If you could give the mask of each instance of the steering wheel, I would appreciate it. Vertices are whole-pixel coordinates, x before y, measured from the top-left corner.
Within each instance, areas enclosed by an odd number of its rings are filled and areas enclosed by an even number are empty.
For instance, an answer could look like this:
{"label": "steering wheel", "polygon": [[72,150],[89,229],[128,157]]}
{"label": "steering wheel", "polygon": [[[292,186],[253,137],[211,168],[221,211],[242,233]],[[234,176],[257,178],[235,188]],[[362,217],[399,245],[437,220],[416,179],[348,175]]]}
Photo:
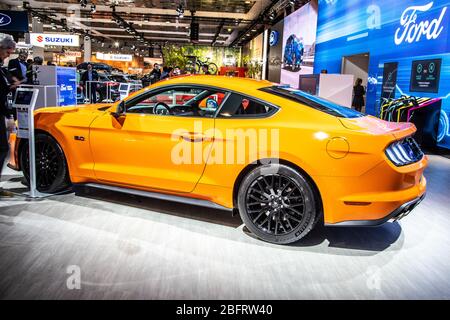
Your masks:
{"label": "steering wheel", "polygon": [[165,103],[163,102],[159,102],[154,106],[153,110],[153,114],[158,115],[170,115],[171,113],[170,107]]}

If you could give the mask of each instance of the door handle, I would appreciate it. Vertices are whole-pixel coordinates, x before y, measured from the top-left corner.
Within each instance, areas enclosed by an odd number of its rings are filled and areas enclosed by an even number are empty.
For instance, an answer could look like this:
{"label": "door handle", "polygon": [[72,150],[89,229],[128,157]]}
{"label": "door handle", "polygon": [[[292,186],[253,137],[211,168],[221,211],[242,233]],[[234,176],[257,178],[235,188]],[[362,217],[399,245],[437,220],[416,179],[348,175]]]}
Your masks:
{"label": "door handle", "polygon": [[180,138],[188,142],[197,142],[210,141],[211,139],[212,138],[208,137],[201,133],[189,132],[188,133],[184,133],[180,135]]}

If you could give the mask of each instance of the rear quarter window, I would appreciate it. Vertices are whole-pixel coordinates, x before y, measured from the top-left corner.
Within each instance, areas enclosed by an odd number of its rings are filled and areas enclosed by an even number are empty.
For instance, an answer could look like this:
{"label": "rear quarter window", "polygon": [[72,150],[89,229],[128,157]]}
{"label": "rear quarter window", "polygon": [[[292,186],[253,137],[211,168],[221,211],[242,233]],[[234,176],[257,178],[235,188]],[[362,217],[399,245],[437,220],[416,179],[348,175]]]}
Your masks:
{"label": "rear quarter window", "polygon": [[260,89],[258,90],[268,93],[273,94],[312,108],[336,117],[345,118],[358,118],[366,115],[354,110],[337,104],[327,100],[309,94],[302,91],[284,87],[280,86],[273,86]]}

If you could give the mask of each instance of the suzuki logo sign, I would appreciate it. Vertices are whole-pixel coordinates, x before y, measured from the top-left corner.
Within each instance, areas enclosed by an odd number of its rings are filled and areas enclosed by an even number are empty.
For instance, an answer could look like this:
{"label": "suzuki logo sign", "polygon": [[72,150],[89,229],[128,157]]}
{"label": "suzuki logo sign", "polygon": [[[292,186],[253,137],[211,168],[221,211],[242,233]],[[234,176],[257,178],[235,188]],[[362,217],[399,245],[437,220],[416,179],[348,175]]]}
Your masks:
{"label": "suzuki logo sign", "polygon": [[8,15],[1,13],[0,14],[0,27],[6,26],[10,24],[12,20]]}
{"label": "suzuki logo sign", "polygon": [[99,52],[96,53],[96,57],[98,60],[115,61],[121,61],[130,62],[133,60],[133,56],[132,55],[124,54],[107,54]]}
{"label": "suzuki logo sign", "polygon": [[396,30],[395,37],[395,41],[396,45],[400,45],[405,42],[410,43],[418,42],[424,38],[431,40],[437,39],[441,34],[444,28],[442,23],[448,7],[443,8],[439,16],[431,21],[427,20],[420,20],[419,14],[429,11],[435,2],[431,2],[426,5],[420,6],[409,6],[403,13],[400,20],[400,27]]}
{"label": "suzuki logo sign", "polygon": [[48,34],[30,33],[30,44],[37,46],[65,46],[63,47],[70,46],[74,46],[79,47],[79,38],[77,35],[59,34]]}

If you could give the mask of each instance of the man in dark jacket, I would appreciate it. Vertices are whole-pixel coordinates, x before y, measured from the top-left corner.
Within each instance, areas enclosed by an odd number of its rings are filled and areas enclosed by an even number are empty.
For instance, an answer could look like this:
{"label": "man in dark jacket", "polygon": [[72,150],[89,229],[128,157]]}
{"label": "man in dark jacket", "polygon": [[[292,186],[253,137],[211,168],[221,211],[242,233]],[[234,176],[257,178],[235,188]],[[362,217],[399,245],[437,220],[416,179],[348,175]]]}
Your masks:
{"label": "man in dark jacket", "polygon": [[80,81],[83,85],[85,89],[85,96],[89,99],[91,103],[97,103],[97,98],[96,94],[97,88],[97,82],[99,78],[97,71],[93,70],[92,64],[88,63],[87,66],[87,71],[85,71],[81,77]]}
{"label": "man in dark jacket", "polygon": [[161,77],[161,73],[160,66],[156,63],[155,63],[153,68],[149,75],[150,79],[150,83],[153,84],[159,81]]}
{"label": "man in dark jacket", "polygon": [[20,51],[19,54],[18,58],[9,60],[8,69],[12,76],[13,76],[19,80],[20,82],[25,83],[27,82],[27,73],[28,65],[26,61],[29,54],[25,51]]}

